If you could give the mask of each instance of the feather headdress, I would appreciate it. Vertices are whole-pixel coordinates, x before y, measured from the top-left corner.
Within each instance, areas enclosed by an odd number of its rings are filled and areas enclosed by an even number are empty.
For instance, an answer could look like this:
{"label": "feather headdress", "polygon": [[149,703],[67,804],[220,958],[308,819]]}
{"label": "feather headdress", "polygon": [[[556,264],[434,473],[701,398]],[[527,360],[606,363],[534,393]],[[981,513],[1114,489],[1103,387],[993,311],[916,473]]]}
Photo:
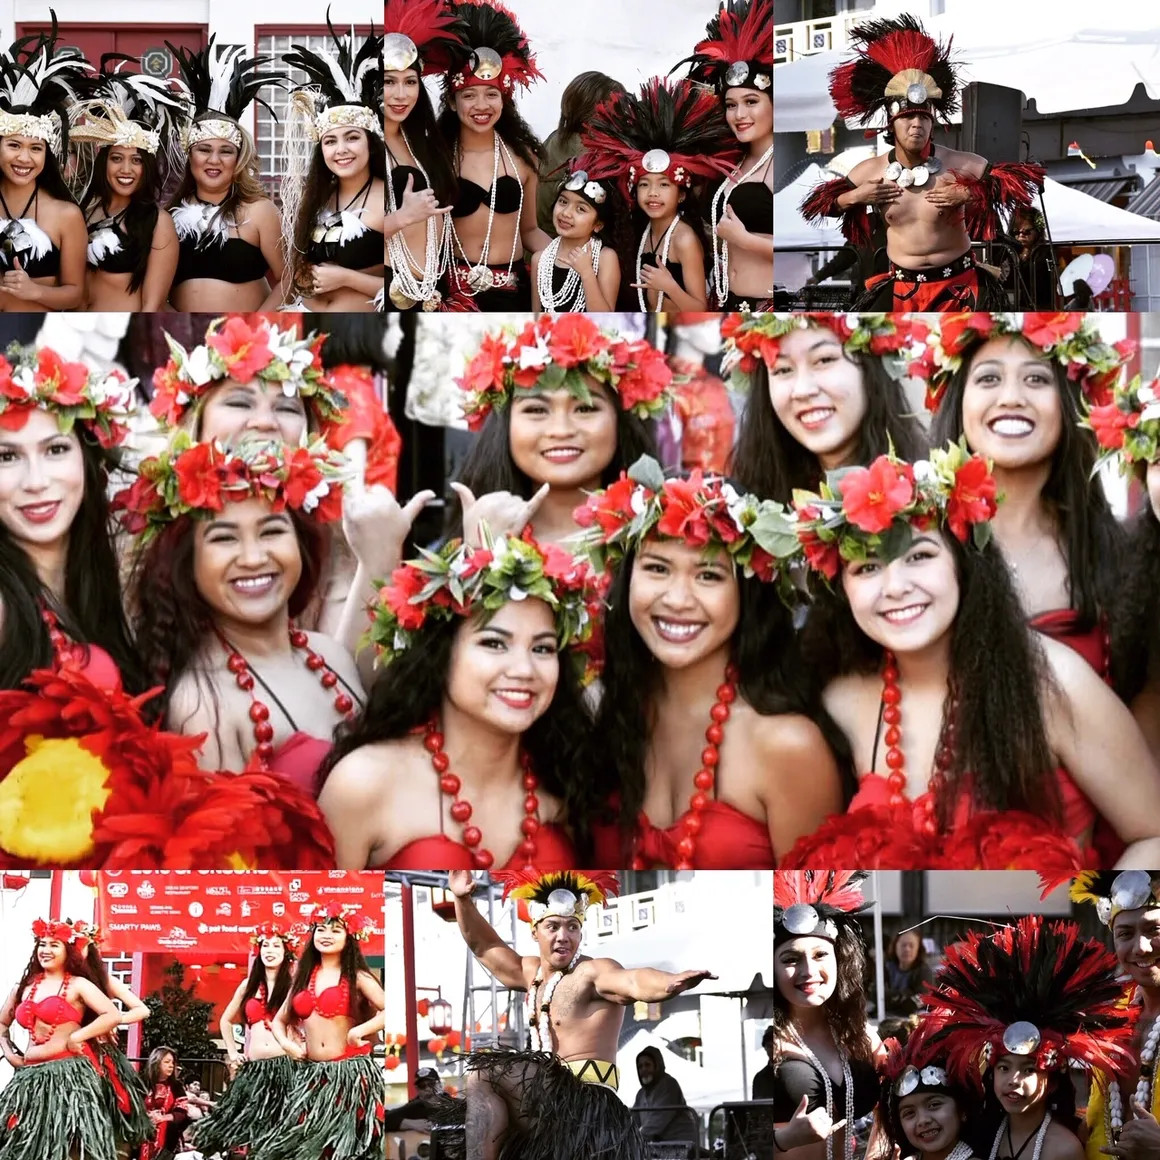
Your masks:
{"label": "feather headdress", "polygon": [[892,1142],[905,1150],[907,1142],[899,1117],[899,1102],[908,1095],[943,1092],[955,1099],[961,1112],[968,1112],[971,1097],[968,1089],[948,1074],[944,1059],[945,1050],[935,1038],[936,1025],[928,1020],[921,1020],[904,1045],[892,1038],[884,1041],[886,1057],[879,1067],[880,1089],[879,1109],[884,1127]]}
{"label": "feather headdress", "polygon": [[559,871],[543,873],[535,870],[507,872],[492,872],[491,879],[503,883],[505,900],[510,897],[520,900],[527,912],[526,919],[534,928],[541,920],[549,916],[584,918],[590,906],[603,905],[606,899],[618,895],[619,885],[615,871]]}
{"label": "feather headdress", "polygon": [[516,85],[526,88],[543,75],[538,68],[527,38],[512,12],[495,0],[462,0],[449,6],[461,23],[462,41],[450,49],[451,59],[444,78],[444,94],[448,95],[466,87],[488,85],[498,88],[506,99],[511,97]]}
{"label": "feather headdress", "polygon": [[461,17],[442,0],[386,0],[384,15],[384,65],[387,70],[398,71],[413,68],[423,75],[445,72],[450,67],[454,51],[465,55],[462,37],[464,23]]}
{"label": "feather headdress", "polygon": [[1160,871],[1129,870],[1121,872],[1108,872],[1088,871],[1076,876],[1069,890],[1070,901],[1094,904],[1100,921],[1110,927],[1119,913],[1126,910],[1160,907]]}
{"label": "feather headdress", "polygon": [[164,42],[173,54],[191,96],[193,119],[183,132],[183,146],[187,151],[199,141],[214,138],[229,140],[237,147],[241,147],[243,130],[239,119],[254,100],[260,103],[277,119],[275,112],[257,93],[266,85],[287,86],[286,78],[280,74],[259,71],[274,59],[268,55],[248,56],[249,48],[243,45],[219,46],[212,35],[204,49],[196,51]]}
{"label": "feather headdress", "polygon": [[1102,944],[1082,937],[1079,927],[1071,921],[1045,922],[1040,915],[1028,915],[992,934],[971,933],[965,941],[948,948],[941,968],[925,999],[950,1075],[981,1090],[983,1070],[1004,1053],[1034,1057],[1037,1070],[1063,1070],[1072,1065],[1090,1067],[1110,1076],[1131,1066],[1132,1012],[1122,1006],[1123,988],[1118,979],[1116,959]]}
{"label": "feather headdress", "polygon": [[803,871],[776,871],[774,877],[774,912],[775,940],[799,937],[819,937],[835,941],[842,927],[854,922],[854,916],[872,905],[863,898],[862,883],[868,876],[865,871],[807,870]]}
{"label": "feather headdress", "polygon": [[732,87],[751,88],[772,94],[773,42],[772,32],[773,20],[772,0],[725,0],[716,16],[706,26],[706,37],[695,46],[693,54],[678,64],[690,63],[689,79],[712,86],[721,98]]}
{"label": "feather headdress", "polygon": [[732,171],[741,154],[741,146],[730,131],[712,94],[687,79],[672,81],[653,77],[642,86],[638,96],[621,92],[597,106],[581,136],[581,146],[586,156],[588,176],[593,179],[616,178],[621,182],[624,193],[631,200],[634,186],[646,173],[663,174],[685,189],[691,186],[694,176],[707,178]]}
{"label": "feather headdress", "polygon": [[83,96],[84,74],[92,67],[78,49],[70,47],[57,51],[58,25],[55,11],[50,10],[51,28],[49,32],[24,37],[14,42],[6,52],[0,54],[0,136],[23,135],[43,139],[57,158],[63,160],[68,150],[68,107]]}
{"label": "feather headdress", "polygon": [[856,57],[837,66],[830,74],[830,93],[840,116],[867,124],[878,112],[885,111],[888,124],[905,112],[923,110],[946,123],[959,106],[959,86],[955,68],[950,59],[951,42],[944,46],[930,37],[915,17],[905,14],[895,18],[868,21],[851,30],[850,36]]}

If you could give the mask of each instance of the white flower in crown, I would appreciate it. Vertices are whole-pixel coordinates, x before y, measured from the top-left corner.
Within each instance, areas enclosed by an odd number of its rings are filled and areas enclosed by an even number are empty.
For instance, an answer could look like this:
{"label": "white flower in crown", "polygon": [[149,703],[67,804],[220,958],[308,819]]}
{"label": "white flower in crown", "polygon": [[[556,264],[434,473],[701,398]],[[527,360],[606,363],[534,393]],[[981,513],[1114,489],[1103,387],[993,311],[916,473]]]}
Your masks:
{"label": "white flower in crown", "polygon": [[1145,404],[1151,403],[1157,401],[1157,397],[1153,387],[1149,384],[1143,384],[1137,390],[1137,397],[1139,401]]}
{"label": "white flower in crown", "polygon": [[27,398],[32,398],[35,392],[35,374],[32,366],[22,363],[18,368],[14,369],[11,376],[12,382],[21,389]]}
{"label": "white flower in crown", "polygon": [[931,483],[937,480],[937,473],[929,460],[919,460],[914,462],[913,467],[914,478],[917,483]]}
{"label": "white flower in crown", "polygon": [[1154,401],[1146,406],[1141,414],[1140,421],[1145,422],[1160,419],[1160,401]]}
{"label": "white flower in crown", "polygon": [[541,369],[551,364],[552,360],[546,341],[540,336],[534,345],[526,345],[521,347],[519,353],[519,368],[523,370],[531,368]]}
{"label": "white flower in crown", "polygon": [[635,515],[641,515],[645,510],[647,505],[645,500],[643,487],[639,486],[633,490],[630,501],[630,505],[631,509]]}
{"label": "white flower in crown", "polygon": [[90,390],[94,403],[99,406],[103,406],[115,417],[131,417],[136,410],[136,398],[135,389],[138,379],[125,376],[120,370],[112,370],[102,379],[93,379],[90,385]]}
{"label": "white flower in crown", "polygon": [[751,504],[748,497],[742,496],[727,482],[722,484],[721,490],[726,502],[726,507],[733,522],[738,531],[744,533],[747,527],[744,517],[751,512]]}
{"label": "white flower in crown", "polygon": [[203,386],[217,378],[220,373],[212,361],[210,348],[205,345],[198,345],[189,353],[182,364],[181,370],[183,377],[196,386]]}
{"label": "white flower in crown", "polygon": [[303,511],[308,514],[314,511],[322,499],[326,497],[329,493],[331,485],[330,481],[326,480],[322,480],[312,489],[305,495],[302,505]]}
{"label": "white flower in crown", "polygon": [[523,601],[528,595],[526,591],[522,589],[517,585],[512,584],[508,592],[508,596],[511,601]]}

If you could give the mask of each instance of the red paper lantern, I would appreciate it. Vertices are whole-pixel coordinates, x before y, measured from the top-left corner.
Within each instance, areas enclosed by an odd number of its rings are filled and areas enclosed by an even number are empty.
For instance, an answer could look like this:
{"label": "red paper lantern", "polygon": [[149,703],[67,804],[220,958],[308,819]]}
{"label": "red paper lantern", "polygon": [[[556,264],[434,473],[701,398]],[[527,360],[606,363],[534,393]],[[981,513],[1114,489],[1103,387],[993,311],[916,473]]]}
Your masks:
{"label": "red paper lantern", "polygon": [[460,1032],[456,1030],[449,1030],[445,1036],[447,1047],[453,1049],[460,1047],[462,1042],[462,1036]]}
{"label": "red paper lantern", "polygon": [[425,1018],[428,1014],[430,1004],[428,999],[425,998],[418,1000],[416,1008],[418,1015]]}
{"label": "red paper lantern", "polygon": [[446,1041],[438,1036],[429,1040],[427,1044],[428,1050],[433,1054],[440,1056],[446,1047]]}
{"label": "red paper lantern", "polygon": [[387,1071],[395,1071],[400,1065],[400,1058],[392,1053],[385,1058],[384,1065]]}

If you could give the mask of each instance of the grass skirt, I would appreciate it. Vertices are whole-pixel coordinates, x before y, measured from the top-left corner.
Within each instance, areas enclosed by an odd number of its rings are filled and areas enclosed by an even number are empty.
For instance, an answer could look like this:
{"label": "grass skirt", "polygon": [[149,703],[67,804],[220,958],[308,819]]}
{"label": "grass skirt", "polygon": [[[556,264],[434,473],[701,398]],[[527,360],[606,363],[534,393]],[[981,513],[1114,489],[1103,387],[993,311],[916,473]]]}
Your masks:
{"label": "grass skirt", "polygon": [[254,1143],[249,1160],[379,1160],[383,1160],[384,1150],[385,1081],[383,1070],[369,1054],[334,1061],[302,1063],[296,1067],[293,1087],[286,1104],[282,1121]]}
{"label": "grass skirt", "polygon": [[646,1160],[645,1145],[630,1110],[611,1088],[580,1080],[556,1055],[541,1052],[494,1051],[470,1053],[467,1068],[489,1081],[517,1092],[520,1116],[529,1122],[526,1132],[510,1131],[499,1152],[500,1160]]}
{"label": "grass skirt", "polygon": [[[112,1122],[116,1142],[119,1148],[126,1145],[134,1154],[143,1142],[154,1138],[156,1130],[145,1109],[145,1088],[137,1072],[123,1052],[117,1046],[99,1042],[94,1045],[100,1065],[104,1071],[101,1086],[105,1096],[106,1108]],[[121,1092],[117,1090],[107,1073],[111,1069],[116,1076]],[[127,1101],[128,1109],[123,1106]]]}
{"label": "grass skirt", "polygon": [[249,1146],[265,1134],[278,1131],[285,1126],[286,1104],[294,1084],[296,1063],[285,1055],[243,1062],[236,1075],[216,1104],[196,1126],[194,1133],[194,1145],[206,1155]]}
{"label": "grass skirt", "polygon": [[19,1067],[0,1094],[0,1160],[69,1160],[71,1148],[86,1160],[117,1160],[112,1122],[98,1071],[87,1056],[74,1056]]}

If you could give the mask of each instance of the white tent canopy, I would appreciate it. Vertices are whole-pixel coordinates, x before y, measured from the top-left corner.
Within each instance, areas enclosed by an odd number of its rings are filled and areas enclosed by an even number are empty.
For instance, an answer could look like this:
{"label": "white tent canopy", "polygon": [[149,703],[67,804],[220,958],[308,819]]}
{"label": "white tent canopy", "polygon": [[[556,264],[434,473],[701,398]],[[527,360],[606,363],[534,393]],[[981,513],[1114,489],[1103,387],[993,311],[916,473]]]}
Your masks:
{"label": "white tent canopy", "polygon": [[[1043,198],[1052,238],[1056,244],[1088,242],[1160,241],[1160,223],[1100,201],[1080,191],[1047,178]],[[839,247],[846,244],[836,219],[826,219],[818,229],[803,218],[798,207],[811,190],[826,176],[817,164],[810,166],[794,181],[775,194],[774,229],[779,249],[797,246]]]}
{"label": "white tent canopy", "polygon": [[[1038,0],[1017,4],[995,0],[976,0],[971,4],[923,21],[930,34],[945,41],[953,37],[953,56],[960,64],[960,83],[983,82],[1017,89],[1034,100],[1041,114],[1119,105],[1128,100],[1137,83],[1143,83],[1150,98],[1160,98],[1160,43],[1155,12],[1151,4],[1104,3],[1098,6],[1099,23],[1094,23],[1091,4],[1078,6],[1063,0]],[[832,50],[778,66],[775,73],[775,132],[797,132],[828,128],[838,116],[828,93],[828,73],[850,53]]]}

